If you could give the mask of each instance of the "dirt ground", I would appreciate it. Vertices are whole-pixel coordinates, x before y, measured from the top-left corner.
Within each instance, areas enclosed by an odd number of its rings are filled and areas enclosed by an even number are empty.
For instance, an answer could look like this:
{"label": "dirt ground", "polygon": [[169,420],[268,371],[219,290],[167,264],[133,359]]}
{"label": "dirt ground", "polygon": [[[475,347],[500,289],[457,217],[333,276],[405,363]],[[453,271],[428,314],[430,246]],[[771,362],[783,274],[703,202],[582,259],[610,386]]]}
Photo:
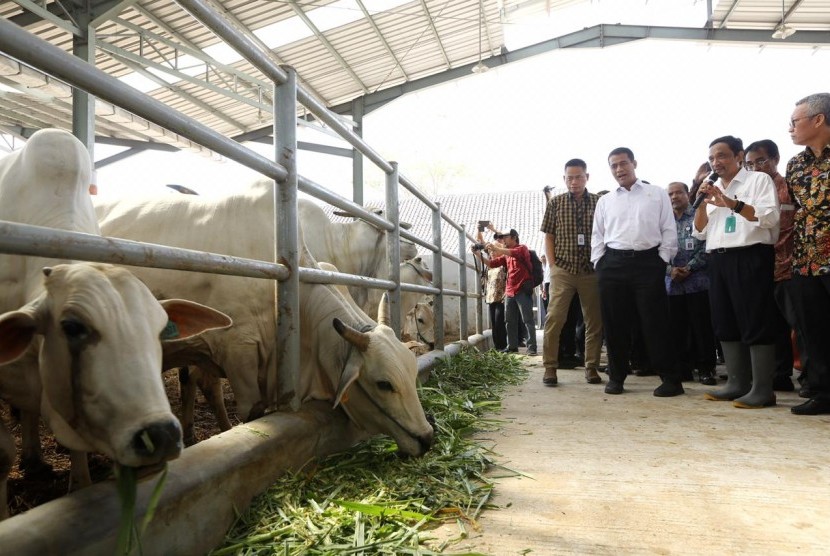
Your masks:
{"label": "dirt ground", "polygon": [[[69,451],[57,444],[46,427],[41,423],[41,437],[44,460],[53,470],[40,473],[23,473],[19,470],[20,428],[6,404],[0,402],[0,415],[9,430],[14,436],[18,451],[18,458],[9,477],[8,490],[9,509],[12,516],[66,494],[70,488],[69,479],[70,464],[69,459]],[[212,413],[200,392],[197,397],[195,413],[195,435],[198,442],[220,432]],[[111,475],[111,461],[102,454],[89,454],[90,471],[93,482],[105,479]],[[179,415],[179,385],[176,372],[171,370],[163,375],[166,390],[174,413]],[[232,396],[226,380],[222,380],[226,406],[232,423],[238,423]]]}
{"label": "dirt ground", "polygon": [[[503,428],[482,438],[495,450],[496,460],[524,476],[498,479],[493,501],[500,509],[485,511],[479,521],[480,529],[447,551],[472,551],[493,555],[540,554],[827,554],[830,549],[830,433],[830,416],[796,417],[788,409],[802,401],[795,393],[778,393],[778,407],[756,410],[735,409],[730,403],[706,401],[702,393],[717,387],[685,382],[686,395],[674,398],[656,398],[651,395],[660,378],[630,376],[625,383],[626,392],[618,396],[604,395],[603,386],[586,384],[582,370],[560,370],[558,388],[543,386],[541,357],[523,357],[531,375],[523,385],[512,388],[503,403]],[[459,534],[456,525],[446,525],[433,532],[441,539]]]}

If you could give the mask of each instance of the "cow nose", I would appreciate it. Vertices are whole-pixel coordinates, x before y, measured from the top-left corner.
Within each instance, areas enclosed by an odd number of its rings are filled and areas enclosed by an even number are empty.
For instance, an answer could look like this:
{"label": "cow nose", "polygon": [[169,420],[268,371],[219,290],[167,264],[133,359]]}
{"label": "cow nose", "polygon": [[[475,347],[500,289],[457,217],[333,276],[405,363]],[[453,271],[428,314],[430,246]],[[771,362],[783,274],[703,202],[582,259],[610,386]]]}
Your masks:
{"label": "cow nose", "polygon": [[182,431],[177,420],[166,420],[165,421],[153,423],[134,434],[132,444],[137,456],[153,462],[165,461],[177,457],[181,452],[183,446],[182,439]]}

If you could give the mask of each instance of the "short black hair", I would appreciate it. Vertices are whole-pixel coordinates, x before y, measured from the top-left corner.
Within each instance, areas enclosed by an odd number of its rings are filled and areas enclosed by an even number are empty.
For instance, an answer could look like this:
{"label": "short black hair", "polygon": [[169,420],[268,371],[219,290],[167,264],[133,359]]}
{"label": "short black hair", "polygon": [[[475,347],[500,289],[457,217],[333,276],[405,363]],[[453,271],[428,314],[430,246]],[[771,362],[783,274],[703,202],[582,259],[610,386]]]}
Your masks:
{"label": "short black hair", "polygon": [[686,193],[689,193],[689,189],[688,185],[682,182],[670,182],[667,187],[667,188],[673,185],[682,185]]}
{"label": "short black hair", "polygon": [[582,169],[587,172],[587,165],[585,161],[581,159],[577,158],[573,158],[565,163],[565,170],[570,167],[578,167]]}
{"label": "short black hair", "polygon": [[709,145],[710,148],[716,144],[721,143],[725,143],[730,149],[734,155],[737,155],[744,150],[742,140],[730,135],[720,137],[712,141]]}
{"label": "short black hair", "polygon": [[613,156],[621,154],[625,154],[629,159],[632,163],[635,159],[634,154],[632,150],[626,147],[619,147],[612,150],[609,154],[607,158],[609,159]]}
{"label": "short black hair", "polygon": [[777,145],[774,141],[767,139],[763,139],[752,143],[745,149],[745,153],[753,152],[762,149],[770,158],[780,159],[779,149]]}

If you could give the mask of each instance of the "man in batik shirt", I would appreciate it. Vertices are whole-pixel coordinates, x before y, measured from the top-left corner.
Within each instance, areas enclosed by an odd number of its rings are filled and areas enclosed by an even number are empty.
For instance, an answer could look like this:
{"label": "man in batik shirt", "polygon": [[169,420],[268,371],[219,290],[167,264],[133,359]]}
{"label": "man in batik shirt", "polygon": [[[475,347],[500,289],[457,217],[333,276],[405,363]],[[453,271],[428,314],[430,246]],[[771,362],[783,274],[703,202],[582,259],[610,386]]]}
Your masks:
{"label": "man in batik shirt", "polygon": [[798,207],[795,215],[792,287],[790,291],[798,331],[805,343],[805,353],[801,358],[809,360],[808,380],[811,397],[808,401],[791,409],[792,413],[799,415],[811,415],[830,414],[830,320],[830,92],[809,95],[797,102],[790,121],[790,134],[794,144],[806,146],[804,150],[790,160],[787,166],[786,179]]}

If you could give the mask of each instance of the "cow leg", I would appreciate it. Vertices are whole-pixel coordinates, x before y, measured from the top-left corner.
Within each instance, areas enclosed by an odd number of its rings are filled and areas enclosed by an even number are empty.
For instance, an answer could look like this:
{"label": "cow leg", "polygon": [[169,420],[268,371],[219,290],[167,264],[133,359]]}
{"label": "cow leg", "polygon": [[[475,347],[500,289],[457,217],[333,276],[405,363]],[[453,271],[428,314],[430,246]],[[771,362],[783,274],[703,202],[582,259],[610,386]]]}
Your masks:
{"label": "cow leg", "polygon": [[190,446],[196,444],[194,426],[194,421],[196,390],[196,385],[188,367],[181,367],[178,369],[180,402],[181,408],[179,417],[183,433],[183,439],[185,446]]}
{"label": "cow leg", "polygon": [[204,396],[216,419],[219,427],[221,431],[227,431],[232,427],[226,409],[224,401],[223,391],[220,379],[212,373],[203,371],[196,375],[196,382],[200,390]]}
{"label": "cow leg", "polygon": [[9,517],[7,494],[7,480],[13,464],[15,456],[15,446],[13,438],[6,429],[0,418],[0,521]]}
{"label": "cow leg", "polygon": [[92,484],[88,462],[87,453],[82,451],[70,450],[70,460],[71,466],[69,492],[71,492],[91,485]]}
{"label": "cow leg", "polygon": [[53,471],[52,467],[43,460],[41,448],[39,425],[39,414],[34,412],[24,410],[20,412],[21,434],[21,456],[19,466],[20,470],[28,477],[49,474]]}

